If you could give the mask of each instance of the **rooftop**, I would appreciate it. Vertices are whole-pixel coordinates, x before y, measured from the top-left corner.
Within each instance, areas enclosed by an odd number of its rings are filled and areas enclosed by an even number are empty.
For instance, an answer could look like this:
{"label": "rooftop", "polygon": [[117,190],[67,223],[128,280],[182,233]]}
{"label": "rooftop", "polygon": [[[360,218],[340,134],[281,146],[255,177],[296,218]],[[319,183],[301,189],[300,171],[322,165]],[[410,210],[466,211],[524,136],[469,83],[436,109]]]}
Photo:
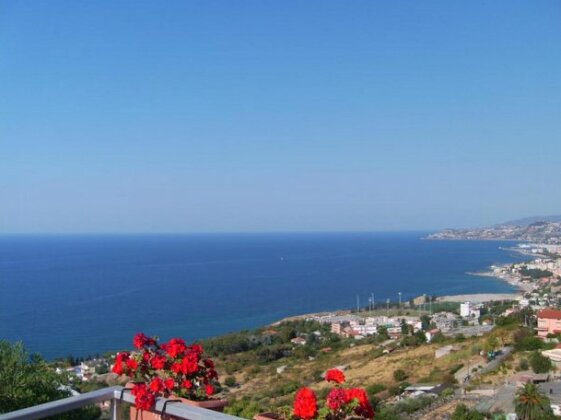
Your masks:
{"label": "rooftop", "polygon": [[538,318],[547,319],[552,319],[561,320],[561,310],[549,309],[544,309],[538,312]]}

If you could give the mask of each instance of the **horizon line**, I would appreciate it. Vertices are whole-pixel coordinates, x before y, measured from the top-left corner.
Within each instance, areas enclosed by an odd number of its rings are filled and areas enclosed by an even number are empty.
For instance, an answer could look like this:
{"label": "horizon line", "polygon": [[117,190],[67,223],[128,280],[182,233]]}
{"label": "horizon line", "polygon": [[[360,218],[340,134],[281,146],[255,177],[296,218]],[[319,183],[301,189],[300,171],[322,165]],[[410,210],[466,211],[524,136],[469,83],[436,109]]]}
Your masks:
{"label": "horizon line", "polygon": [[423,233],[443,230],[442,229],[407,229],[385,230],[278,230],[256,231],[180,231],[176,232],[166,231],[160,231],[150,232],[144,231],[122,232],[112,232],[108,231],[100,232],[10,232],[0,232],[0,237],[5,236],[114,236],[151,235],[231,235],[254,234],[313,234],[336,233],[348,234],[357,233]]}

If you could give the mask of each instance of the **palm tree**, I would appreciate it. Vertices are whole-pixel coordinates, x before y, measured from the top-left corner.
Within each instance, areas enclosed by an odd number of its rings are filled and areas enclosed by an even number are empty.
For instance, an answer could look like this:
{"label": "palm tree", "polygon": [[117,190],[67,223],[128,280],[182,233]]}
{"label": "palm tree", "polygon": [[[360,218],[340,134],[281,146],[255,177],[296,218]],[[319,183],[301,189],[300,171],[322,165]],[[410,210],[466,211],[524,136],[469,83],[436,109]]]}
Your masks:
{"label": "palm tree", "polygon": [[541,393],[537,386],[532,383],[528,383],[518,391],[514,402],[515,406],[515,411],[518,419],[523,420],[545,420],[554,418],[552,410],[550,406],[550,402],[548,397]]}

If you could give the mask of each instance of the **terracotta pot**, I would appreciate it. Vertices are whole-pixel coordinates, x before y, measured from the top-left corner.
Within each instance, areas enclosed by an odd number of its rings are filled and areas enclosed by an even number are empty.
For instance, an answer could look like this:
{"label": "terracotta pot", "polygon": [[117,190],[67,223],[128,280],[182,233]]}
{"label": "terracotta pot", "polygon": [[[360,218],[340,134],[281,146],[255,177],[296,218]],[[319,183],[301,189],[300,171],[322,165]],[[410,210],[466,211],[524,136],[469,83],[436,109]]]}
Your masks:
{"label": "terracotta pot", "polygon": [[260,413],[256,414],[253,418],[253,420],[279,420],[280,418],[277,414],[270,412],[263,412],[265,413]]}
{"label": "terracotta pot", "polygon": [[130,409],[130,420],[160,420],[163,418],[160,414],[149,411],[141,410],[137,409],[135,406],[131,406]]}
{"label": "terracotta pot", "polygon": [[[171,396],[168,398],[175,400],[181,400],[182,403],[189,405],[207,409],[212,411],[223,412],[224,408],[228,403],[227,400],[219,399],[215,399],[203,401],[199,401],[191,400],[185,398],[179,397]],[[174,416],[168,415],[164,415],[161,420],[182,420],[179,418]]]}
{"label": "terracotta pot", "polygon": [[224,407],[228,404],[227,400],[221,399],[213,399],[202,401],[191,400],[185,398],[173,396],[169,398],[175,399],[179,399],[184,403],[188,405],[199,407],[219,412],[224,412]]}
{"label": "terracotta pot", "polygon": [[[133,403],[130,407],[130,420],[161,420],[161,416],[158,414],[150,411],[140,410],[136,408]],[[135,382],[130,381],[126,383],[125,388],[134,388]]]}
{"label": "terracotta pot", "polygon": [[[197,401],[171,395],[168,399],[177,400],[181,400],[182,403],[219,412],[223,412],[224,408],[228,403],[227,400],[219,399],[214,399],[203,401]],[[164,414],[162,417],[159,413],[137,409],[133,404],[130,408],[130,420],[181,420],[174,416]],[[135,384],[131,382],[126,384],[126,388],[132,388]]]}
{"label": "terracotta pot", "polygon": [[[224,408],[227,404],[227,400],[218,400],[196,401],[178,397],[171,396],[170,399],[175,400],[181,400],[182,403],[219,412],[223,412]],[[179,420],[181,418],[166,414],[162,416],[158,413],[149,411],[139,410],[135,407],[131,405],[130,410],[130,420]],[[174,403],[169,403],[168,407],[172,405]]]}

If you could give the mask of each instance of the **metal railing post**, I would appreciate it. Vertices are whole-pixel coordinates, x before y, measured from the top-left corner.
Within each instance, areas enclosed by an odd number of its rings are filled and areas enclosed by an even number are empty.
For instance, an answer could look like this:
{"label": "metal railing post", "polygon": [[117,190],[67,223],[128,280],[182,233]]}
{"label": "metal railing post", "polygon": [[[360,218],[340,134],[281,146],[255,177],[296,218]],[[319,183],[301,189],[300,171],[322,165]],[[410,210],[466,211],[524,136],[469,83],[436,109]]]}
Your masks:
{"label": "metal railing post", "polygon": [[123,420],[122,412],[122,408],[123,406],[120,400],[113,398],[111,402],[110,410],[111,420]]}

